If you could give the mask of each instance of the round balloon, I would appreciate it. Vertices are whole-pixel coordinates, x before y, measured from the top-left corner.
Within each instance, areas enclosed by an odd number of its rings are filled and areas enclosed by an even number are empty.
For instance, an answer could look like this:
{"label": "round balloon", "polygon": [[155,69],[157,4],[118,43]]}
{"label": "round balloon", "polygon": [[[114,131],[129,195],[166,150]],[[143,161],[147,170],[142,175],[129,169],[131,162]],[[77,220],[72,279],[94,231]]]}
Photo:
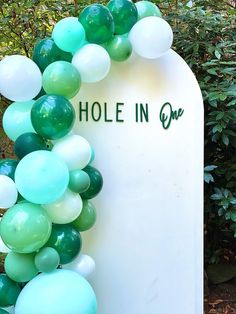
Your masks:
{"label": "round balloon", "polygon": [[96,297],[93,290],[87,281],[81,276],[75,272],[68,270],[60,269],[48,274],[43,273],[39,275],[31,281],[24,287],[17,300],[15,310],[15,314],[40,314],[38,313],[49,314],[97,314],[97,308]]}
{"label": "round balloon", "polygon": [[26,102],[17,102],[13,103],[9,106],[8,107],[4,113],[3,118],[3,128],[7,136],[13,141],[14,141],[21,135],[28,132],[35,132],[31,122],[31,110],[35,102],[33,99],[32,101]]}
{"label": "round balloon", "polygon": [[16,167],[17,167],[18,161],[13,159],[8,159],[8,158],[0,161],[0,175],[4,175],[9,177],[13,180],[14,180],[14,176]]}
{"label": "round balloon", "polygon": [[60,257],[58,253],[54,248],[48,247],[43,247],[35,256],[35,264],[37,268],[40,272],[46,272],[46,273],[54,271],[59,265],[60,259]]}
{"label": "round balloon", "polygon": [[77,169],[70,172],[69,189],[76,193],[80,193],[84,192],[89,188],[90,184],[90,179],[89,175],[85,172],[79,169]]}
{"label": "round balloon", "polygon": [[82,24],[86,32],[86,37],[89,42],[94,43],[100,44],[105,42],[109,40],[112,36],[114,32],[114,23],[113,18],[111,14],[107,8],[104,5],[100,4],[93,4],[88,6],[80,13],[79,20]]}
{"label": "round balloon", "polygon": [[14,305],[15,305],[18,296],[19,296],[21,289],[19,285],[15,282],[11,280],[8,276],[4,274],[0,274],[0,306],[3,307],[8,307]]}
{"label": "round balloon", "polygon": [[46,245],[47,247],[51,247],[55,249],[59,254],[60,258],[60,264],[66,264],[70,262],[77,256],[81,249],[82,241],[80,234],[78,231],[76,231],[74,227],[68,224],[62,225],[57,224],[53,224],[52,231],[51,235]]}
{"label": "round balloon", "polygon": [[74,56],[72,60],[72,63],[77,69],[80,73],[82,82],[89,83],[94,83],[100,81],[106,77],[110,69],[111,63],[109,55],[106,50],[102,47],[96,44],[88,44],[81,48]]}
{"label": "round balloon", "polygon": [[6,257],[4,265],[5,270],[7,275],[13,280],[17,282],[25,282],[29,281],[35,277],[38,273],[38,271],[34,263],[34,258],[35,254],[21,254],[14,252],[10,252]]}
{"label": "round balloon", "polygon": [[121,35],[122,34],[128,33],[135,23],[137,22],[138,16],[137,8],[133,2],[129,0],[111,0],[107,5],[107,6],[111,13],[113,17],[115,24],[115,34]]}
{"label": "round balloon", "polygon": [[106,49],[109,54],[110,58],[115,61],[120,62],[127,60],[131,55],[132,53],[132,46],[129,39],[125,36],[121,36],[117,35],[118,36],[115,36],[109,41],[105,44],[104,43],[104,48]]}
{"label": "round balloon", "polygon": [[156,4],[149,1],[139,1],[136,3],[135,4],[138,11],[138,20],[139,20],[146,17],[153,16],[157,16],[161,18],[162,16],[162,14],[160,10]]}
{"label": "round balloon", "polygon": [[18,193],[15,182],[9,177],[4,175],[0,175],[0,208],[2,208],[6,209],[12,206],[16,203],[18,195]]}
{"label": "round balloon", "polygon": [[56,95],[46,95],[39,98],[34,104],[31,111],[31,119],[33,126],[37,133],[44,137],[48,139],[58,139],[64,137],[72,128],[74,123],[75,117],[75,112],[73,107],[69,101],[62,96]]}
{"label": "round balloon", "polygon": [[15,176],[15,180],[17,188],[21,195],[27,200],[33,203],[40,204],[48,204],[57,201],[64,193],[68,185],[69,181],[69,173],[68,168],[64,162],[55,154],[49,151],[35,151],[25,156],[19,163],[16,169]]}
{"label": "round balloon", "polygon": [[159,17],[155,16],[151,16],[140,20],[135,24],[130,32],[129,36],[133,49],[136,53],[142,57],[149,59],[154,59],[160,57],[170,49],[173,41],[173,33],[171,28],[169,24],[163,19]]}
{"label": "round balloon", "polygon": [[0,232],[2,239],[7,246],[14,251],[20,253],[31,253],[37,250],[43,246],[47,241],[51,233],[52,224],[50,219],[45,211],[41,206],[25,202],[17,204],[9,209],[4,215],[0,223]]}
{"label": "round balloon", "polygon": [[53,148],[52,151],[61,159],[66,163],[70,171],[71,170],[78,169],[82,169],[89,163],[91,156],[91,148],[87,140],[82,137],[78,135],[69,135],[56,143]]}
{"label": "round balloon", "polygon": [[94,273],[96,266],[95,262],[90,256],[86,255],[80,254],[70,263],[63,265],[62,268],[74,271],[78,273],[82,276],[87,279]]}
{"label": "round balloon", "polygon": [[85,192],[81,193],[81,197],[84,199],[90,199],[95,197],[101,191],[103,184],[103,179],[101,173],[95,168],[91,166],[87,166],[87,167],[83,169],[89,176],[90,178],[90,184],[89,188]]}
{"label": "round balloon", "polygon": [[52,38],[53,38],[57,46],[62,50],[68,52],[72,52],[72,53],[79,49],[84,43],[85,39],[85,31],[82,25],[78,20],[77,18],[73,17],[66,17],[58,22],[54,27],[52,34]]}
{"label": "round balloon", "polygon": [[73,221],[72,224],[74,228],[80,232],[86,231],[93,227],[96,221],[96,210],[93,204],[90,202],[86,200],[84,200],[83,203],[83,208],[81,213],[78,218]]}
{"label": "round balloon", "polygon": [[63,96],[69,99],[75,96],[78,92],[80,88],[81,82],[80,74],[75,66],[68,62],[62,61],[56,61],[48,66],[45,70],[43,74],[43,87],[47,94],[54,94]]}
{"label": "round balloon", "polygon": [[33,52],[33,60],[38,66],[42,72],[45,70],[48,65],[56,61],[66,61],[71,62],[72,58],[72,54],[64,51],[57,47],[57,46],[52,38],[47,38],[40,40],[36,45]]}
{"label": "round balloon", "polygon": [[47,205],[43,205],[43,207],[47,212],[49,216],[53,223],[62,224],[66,224],[71,222],[77,218],[80,214],[82,210],[83,204],[82,200],[79,194],[73,193],[72,191],[68,190],[64,193],[64,194],[59,200],[54,203],[51,203]]}
{"label": "round balloon", "polygon": [[42,85],[42,76],[40,70],[36,64],[30,59],[24,56],[18,55],[12,55],[4,58],[0,63],[0,93],[5,97],[10,100],[15,101],[28,101],[33,99],[40,92]]}

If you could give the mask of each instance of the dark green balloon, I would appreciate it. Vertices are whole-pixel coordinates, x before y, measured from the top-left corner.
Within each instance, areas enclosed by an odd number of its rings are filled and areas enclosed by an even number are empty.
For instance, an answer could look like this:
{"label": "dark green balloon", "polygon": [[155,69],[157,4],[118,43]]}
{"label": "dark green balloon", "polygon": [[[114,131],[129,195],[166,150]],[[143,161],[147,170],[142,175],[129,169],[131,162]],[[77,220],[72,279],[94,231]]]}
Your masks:
{"label": "dark green balloon", "polygon": [[82,240],[79,232],[71,225],[65,224],[67,225],[62,225],[54,224],[52,228],[51,236],[45,246],[54,248],[58,253],[60,257],[60,264],[66,264],[72,261],[79,253],[81,249],[82,244]]}
{"label": "dark green balloon", "polygon": [[51,143],[46,140],[39,135],[38,134],[29,132],[30,133],[25,133],[18,137],[15,142],[14,145],[14,151],[16,155],[19,159],[21,159],[28,154],[34,151],[41,150],[50,150],[51,146]]}
{"label": "dark green balloon", "polygon": [[120,35],[115,35],[111,40],[104,44],[104,48],[106,49],[109,54],[111,59],[118,62],[121,62],[126,60],[131,56],[132,52],[132,46],[130,41],[128,38],[128,37]]}
{"label": "dark green balloon", "polygon": [[6,307],[10,306],[15,305],[17,299],[21,291],[19,284],[11,280],[7,275],[2,273],[1,275],[0,273],[0,306],[2,307]]}
{"label": "dark green balloon", "polygon": [[4,159],[0,161],[0,175],[4,175],[9,177],[14,180],[14,176],[16,167],[17,167],[18,161],[13,159]]}
{"label": "dark green balloon", "polygon": [[114,23],[113,18],[109,10],[104,6],[100,4],[94,4],[87,6],[81,13],[78,20],[80,21],[84,28],[86,33],[86,37],[89,42],[94,43],[100,44],[105,42],[109,40],[112,36],[114,32],[115,27]]}
{"label": "dark green balloon", "polygon": [[103,184],[103,179],[101,173],[95,168],[91,166],[87,166],[87,167],[83,169],[89,176],[90,178],[90,185],[88,189],[88,190],[80,194],[83,199],[89,199],[93,198],[101,191]]}
{"label": "dark green balloon", "polygon": [[69,133],[73,126],[75,119],[75,111],[73,107],[69,101],[65,97],[56,95],[46,95],[39,98],[34,104],[31,111],[31,118],[32,124],[36,132],[44,138],[53,140],[58,139],[64,136]]}
{"label": "dark green balloon", "polygon": [[90,202],[86,200],[84,200],[83,203],[83,208],[81,213],[78,218],[74,221],[73,220],[72,224],[75,228],[77,230],[81,232],[89,230],[91,228],[92,228],[96,221],[96,210],[93,204]]}
{"label": "dark green balloon", "polygon": [[107,6],[111,13],[113,17],[115,24],[115,34],[119,35],[124,34],[130,31],[134,24],[137,22],[138,18],[138,13],[137,9],[135,5],[132,1],[128,0],[111,0],[107,5]]}
{"label": "dark green balloon", "polygon": [[45,70],[48,65],[56,61],[66,61],[71,62],[72,58],[72,54],[67,52],[65,52],[58,48],[52,38],[45,38],[37,43],[34,49],[33,54],[33,60],[39,67],[42,72]]}

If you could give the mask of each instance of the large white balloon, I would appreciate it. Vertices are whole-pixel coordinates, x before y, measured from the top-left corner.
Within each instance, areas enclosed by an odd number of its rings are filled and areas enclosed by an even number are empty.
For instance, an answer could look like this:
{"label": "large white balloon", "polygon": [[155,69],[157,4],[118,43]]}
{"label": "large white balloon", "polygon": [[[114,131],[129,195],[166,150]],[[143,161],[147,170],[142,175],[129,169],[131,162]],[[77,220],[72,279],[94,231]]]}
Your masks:
{"label": "large white balloon", "polygon": [[11,207],[16,203],[17,199],[18,193],[15,182],[10,178],[9,177],[4,175],[0,175],[0,208],[2,208],[6,209]]}
{"label": "large white balloon", "polygon": [[69,169],[70,170],[79,169],[83,169],[89,162],[91,158],[92,151],[90,146],[87,140],[82,137],[78,135],[69,135],[56,143],[53,148],[52,151],[60,157],[67,165]]}
{"label": "large white balloon", "polygon": [[74,193],[68,189],[64,194],[61,199],[60,198],[57,202],[42,206],[47,212],[53,223],[61,224],[65,224],[69,223],[73,221],[78,217],[81,212],[83,207],[83,203],[81,198],[79,194]]}
{"label": "large white balloon", "polygon": [[159,57],[165,53],[170,49],[173,42],[173,33],[171,28],[169,24],[163,19],[159,17],[155,16],[150,16],[152,17],[147,17],[137,22],[130,31],[129,38],[133,47],[133,49],[136,53],[142,57],[149,59],[154,59]]}
{"label": "large white balloon", "polygon": [[109,71],[110,70],[111,62],[109,55],[106,50],[102,47],[96,44],[88,44],[79,49],[72,59],[72,63],[78,70],[80,72],[82,81],[86,83],[92,83],[100,81],[105,78]]}
{"label": "large white balloon", "polygon": [[40,71],[37,65],[30,59],[24,56],[18,55],[13,55],[4,58],[0,63],[0,93],[5,97],[13,101],[27,101],[31,100],[38,95],[42,87],[42,76]]}
{"label": "large white balloon", "polygon": [[88,279],[95,270],[96,266],[95,262],[90,256],[86,255],[80,254],[70,263],[62,265],[62,268],[74,271],[78,273],[85,278]]}

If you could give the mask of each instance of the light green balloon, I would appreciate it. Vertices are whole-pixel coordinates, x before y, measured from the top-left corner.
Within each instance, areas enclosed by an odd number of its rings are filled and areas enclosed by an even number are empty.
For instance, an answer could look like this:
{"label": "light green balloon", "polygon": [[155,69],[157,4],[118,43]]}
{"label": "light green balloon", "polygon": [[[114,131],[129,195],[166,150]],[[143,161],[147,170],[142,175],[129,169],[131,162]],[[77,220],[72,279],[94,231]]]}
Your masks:
{"label": "light green balloon", "polygon": [[76,193],[80,193],[84,192],[89,188],[90,184],[90,179],[89,175],[85,172],[79,169],[71,171],[70,172],[70,178],[69,185],[69,189]]}
{"label": "light green balloon", "polygon": [[161,18],[162,16],[162,14],[159,8],[153,3],[149,1],[140,1],[135,4],[138,11],[138,20],[142,19],[146,17],[152,16],[156,16]]}
{"label": "light green balloon", "polygon": [[25,133],[32,132],[36,133],[35,132],[31,122],[31,110],[35,102],[36,101],[33,100],[26,102],[15,102],[10,105],[6,110],[3,116],[3,127],[6,134],[12,141],[14,141],[21,135]]}
{"label": "light green balloon", "polygon": [[40,272],[43,272],[48,273],[54,271],[58,266],[60,261],[60,257],[58,253],[54,248],[48,247],[43,247],[35,256],[35,264],[37,268]]}
{"label": "light green balloon", "polygon": [[35,254],[21,254],[13,252],[10,252],[6,257],[4,265],[5,271],[8,276],[8,277],[17,282],[25,282],[29,281],[35,277],[37,275],[38,271],[34,263],[34,258]]}

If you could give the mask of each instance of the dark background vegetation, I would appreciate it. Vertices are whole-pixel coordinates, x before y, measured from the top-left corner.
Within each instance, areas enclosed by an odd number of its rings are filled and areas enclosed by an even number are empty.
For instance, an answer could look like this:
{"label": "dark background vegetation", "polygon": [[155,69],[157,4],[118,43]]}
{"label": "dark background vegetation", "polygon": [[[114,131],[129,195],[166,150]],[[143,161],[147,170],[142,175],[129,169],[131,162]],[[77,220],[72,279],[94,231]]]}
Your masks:
{"label": "dark background vegetation", "polygon": [[[186,61],[192,69],[198,79],[204,99],[205,113],[205,233],[206,296],[210,295],[210,300],[206,306],[206,313],[236,313],[236,288],[233,290],[233,282],[219,293],[212,284],[219,284],[236,277],[236,110],[235,67],[236,63],[235,52],[236,40],[235,17],[235,1],[225,0],[196,0],[191,2],[170,0],[168,1],[154,1],[162,10],[164,18],[168,20],[174,31],[174,48]],[[38,39],[50,36],[54,24],[63,17],[72,15],[77,16],[81,9],[91,3],[104,3],[103,1],[37,0],[0,0],[0,60],[6,55],[17,54],[23,54],[31,57],[33,48]],[[0,130],[0,154],[4,157],[11,156],[11,144]],[[7,105],[6,101],[2,98],[0,108],[1,114]],[[211,290],[207,290],[210,284]]]}

